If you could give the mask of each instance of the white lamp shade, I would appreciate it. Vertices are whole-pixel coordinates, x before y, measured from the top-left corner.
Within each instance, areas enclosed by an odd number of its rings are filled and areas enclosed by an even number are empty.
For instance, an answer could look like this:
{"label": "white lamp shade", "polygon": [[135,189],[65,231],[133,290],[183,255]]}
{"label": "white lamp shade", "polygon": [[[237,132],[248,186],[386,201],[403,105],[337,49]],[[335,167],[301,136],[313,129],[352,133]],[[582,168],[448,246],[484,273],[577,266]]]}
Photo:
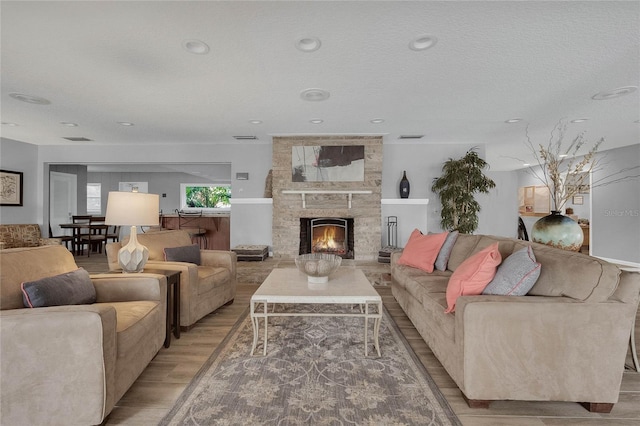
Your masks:
{"label": "white lamp shade", "polygon": [[108,193],[108,198],[106,211],[105,224],[112,225],[159,226],[159,196],[156,194],[152,194],[133,192],[121,192],[113,191]]}

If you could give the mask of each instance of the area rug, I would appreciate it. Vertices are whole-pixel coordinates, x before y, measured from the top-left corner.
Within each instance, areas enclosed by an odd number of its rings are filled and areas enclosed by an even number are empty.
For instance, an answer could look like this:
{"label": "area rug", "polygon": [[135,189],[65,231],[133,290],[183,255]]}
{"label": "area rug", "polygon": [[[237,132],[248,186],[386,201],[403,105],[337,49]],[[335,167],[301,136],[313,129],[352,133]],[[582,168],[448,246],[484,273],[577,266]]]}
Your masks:
{"label": "area rug", "polygon": [[[443,396],[400,332],[389,314],[384,310],[379,339],[382,356],[378,357],[372,344],[368,356],[364,356],[363,318],[327,317],[275,317],[269,319],[268,353],[262,357],[262,339],[254,356],[250,356],[253,334],[247,310],[182,394],[160,425],[446,425],[461,425]],[[296,309],[318,309],[312,305],[296,305]],[[322,309],[359,309],[359,307],[342,308],[335,306]],[[370,323],[369,343],[373,328]]]}

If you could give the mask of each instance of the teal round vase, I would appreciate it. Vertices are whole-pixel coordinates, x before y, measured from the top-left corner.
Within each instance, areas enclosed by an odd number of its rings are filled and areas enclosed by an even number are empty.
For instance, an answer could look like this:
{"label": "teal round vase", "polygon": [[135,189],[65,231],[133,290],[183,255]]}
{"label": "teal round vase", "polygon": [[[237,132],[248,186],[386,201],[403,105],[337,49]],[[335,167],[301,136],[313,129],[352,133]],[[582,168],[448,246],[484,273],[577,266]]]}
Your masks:
{"label": "teal round vase", "polygon": [[582,229],[577,222],[567,216],[565,216],[553,210],[551,214],[541,218],[533,225],[532,232],[532,241],[548,245],[565,250],[576,251],[580,251],[584,236]]}

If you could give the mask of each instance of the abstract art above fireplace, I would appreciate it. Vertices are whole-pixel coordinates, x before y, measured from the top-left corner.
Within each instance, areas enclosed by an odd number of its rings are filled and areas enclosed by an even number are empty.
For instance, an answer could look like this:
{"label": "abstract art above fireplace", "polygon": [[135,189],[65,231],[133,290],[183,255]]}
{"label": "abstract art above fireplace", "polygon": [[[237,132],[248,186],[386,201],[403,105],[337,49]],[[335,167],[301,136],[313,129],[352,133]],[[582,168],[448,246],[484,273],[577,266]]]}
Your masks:
{"label": "abstract art above fireplace", "polygon": [[337,146],[333,145],[321,146],[292,146],[292,182],[364,182],[364,145]]}

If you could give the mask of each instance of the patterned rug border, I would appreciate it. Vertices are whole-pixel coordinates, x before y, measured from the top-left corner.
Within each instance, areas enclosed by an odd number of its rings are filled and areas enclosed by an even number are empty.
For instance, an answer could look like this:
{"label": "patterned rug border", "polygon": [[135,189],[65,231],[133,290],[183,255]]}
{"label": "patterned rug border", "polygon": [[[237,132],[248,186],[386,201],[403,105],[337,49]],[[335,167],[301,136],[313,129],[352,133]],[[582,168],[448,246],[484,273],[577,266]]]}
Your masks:
{"label": "patterned rug border", "polygon": [[[198,387],[202,379],[207,373],[211,367],[218,359],[228,345],[233,343],[234,339],[240,335],[240,329],[243,325],[245,321],[249,321],[249,317],[250,307],[247,307],[240,315],[238,319],[224,338],[205,362],[158,425],[159,426],[166,426],[170,425],[182,407],[187,401]],[[425,378],[425,380],[441,407],[443,412],[447,417],[453,426],[463,426],[437,385],[403,334],[393,318],[389,313],[387,309],[383,305],[383,318],[386,322],[396,338],[401,342],[406,352],[409,356],[417,369]],[[380,349],[384,352],[384,347]]]}

